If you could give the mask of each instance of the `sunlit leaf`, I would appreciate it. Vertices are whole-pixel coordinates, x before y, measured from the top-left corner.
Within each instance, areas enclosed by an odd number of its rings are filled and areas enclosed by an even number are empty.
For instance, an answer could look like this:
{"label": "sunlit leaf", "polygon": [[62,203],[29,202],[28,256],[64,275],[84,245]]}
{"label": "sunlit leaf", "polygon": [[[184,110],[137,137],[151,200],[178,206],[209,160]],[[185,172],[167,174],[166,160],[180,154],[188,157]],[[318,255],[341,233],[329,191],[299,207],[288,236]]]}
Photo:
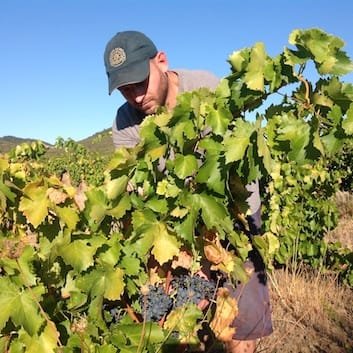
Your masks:
{"label": "sunlit leaf", "polygon": [[24,195],[22,196],[20,201],[19,210],[22,211],[28,220],[35,228],[39,226],[43,221],[48,214],[48,210],[50,202],[47,196],[47,192],[48,188],[39,181],[27,184],[23,190]]}

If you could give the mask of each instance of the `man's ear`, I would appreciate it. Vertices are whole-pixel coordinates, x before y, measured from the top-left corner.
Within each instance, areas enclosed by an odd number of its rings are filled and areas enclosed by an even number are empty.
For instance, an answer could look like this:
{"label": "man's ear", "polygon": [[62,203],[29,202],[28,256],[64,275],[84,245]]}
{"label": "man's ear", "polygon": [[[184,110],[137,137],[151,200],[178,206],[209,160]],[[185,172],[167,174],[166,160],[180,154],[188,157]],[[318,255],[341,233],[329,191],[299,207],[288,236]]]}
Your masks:
{"label": "man's ear", "polygon": [[168,61],[167,56],[163,51],[159,51],[154,58],[154,60],[156,64],[160,69],[162,72],[166,72],[168,69]]}

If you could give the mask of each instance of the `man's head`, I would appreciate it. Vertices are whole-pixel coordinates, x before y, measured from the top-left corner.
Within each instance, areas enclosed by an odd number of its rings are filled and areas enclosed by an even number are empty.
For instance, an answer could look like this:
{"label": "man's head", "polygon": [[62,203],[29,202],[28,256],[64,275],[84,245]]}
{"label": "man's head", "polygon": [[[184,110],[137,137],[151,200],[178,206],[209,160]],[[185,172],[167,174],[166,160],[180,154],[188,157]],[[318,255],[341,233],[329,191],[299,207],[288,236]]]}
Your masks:
{"label": "man's head", "polygon": [[144,81],[149,76],[149,60],[157,55],[157,48],[151,40],[141,32],[133,31],[126,31],[124,32],[120,32],[113,36],[106,46],[104,54],[104,59],[109,85],[109,94],[111,94],[113,90],[125,85],[132,84]]}
{"label": "man's head", "polygon": [[129,103],[137,109],[147,114],[155,113],[158,107],[166,104],[168,89],[168,77],[167,72],[168,68],[168,64],[166,56],[164,52],[158,51],[152,41],[142,33],[135,31],[118,32],[107,44],[104,55],[104,60],[109,83],[109,94],[116,89],[120,91]]}

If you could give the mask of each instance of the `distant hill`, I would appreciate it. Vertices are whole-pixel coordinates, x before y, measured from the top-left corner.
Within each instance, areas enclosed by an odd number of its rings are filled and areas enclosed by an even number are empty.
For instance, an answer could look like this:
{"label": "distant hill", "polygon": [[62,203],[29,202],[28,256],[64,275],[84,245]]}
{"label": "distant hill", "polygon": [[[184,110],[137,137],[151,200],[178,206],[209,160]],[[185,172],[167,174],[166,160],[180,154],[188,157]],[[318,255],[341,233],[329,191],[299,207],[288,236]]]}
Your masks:
{"label": "distant hill", "polygon": [[[4,153],[8,152],[15,147],[23,143],[30,143],[34,141],[38,141],[35,139],[26,138],[22,138],[11,136],[2,136],[4,137],[0,137],[0,153]],[[42,141],[45,145],[50,146],[52,146],[50,144],[45,142],[46,141]]]}
{"label": "distant hill", "polygon": [[[103,155],[110,154],[114,151],[114,148],[111,135],[111,129],[109,128],[96,133],[82,140],[76,141],[78,143],[84,145],[87,149],[103,154]],[[0,153],[6,153],[18,145],[24,143],[29,143],[38,140],[29,138],[20,138],[12,136],[4,136],[0,138]],[[54,146],[44,141],[41,141],[50,148]]]}
{"label": "distant hill", "polygon": [[114,152],[114,147],[111,134],[111,128],[108,128],[89,137],[85,139],[78,141],[77,142],[83,145],[88,149],[97,152],[104,154],[110,154]]}

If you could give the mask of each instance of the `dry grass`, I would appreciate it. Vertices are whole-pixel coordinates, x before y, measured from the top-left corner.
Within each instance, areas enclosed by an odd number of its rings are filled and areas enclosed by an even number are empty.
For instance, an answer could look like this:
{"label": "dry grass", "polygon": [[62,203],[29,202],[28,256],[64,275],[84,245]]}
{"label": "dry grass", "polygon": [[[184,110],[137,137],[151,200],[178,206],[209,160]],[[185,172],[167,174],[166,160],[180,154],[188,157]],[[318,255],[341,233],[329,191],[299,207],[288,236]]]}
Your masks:
{"label": "dry grass", "polygon": [[338,226],[333,230],[327,233],[325,239],[329,242],[334,242],[339,241],[344,246],[348,248],[353,251],[353,194],[346,192],[338,191],[335,196],[335,202],[338,208],[339,212],[339,219]]}
{"label": "dry grass", "polygon": [[[269,275],[269,283],[273,314],[274,333],[260,341],[257,348],[257,353],[353,353],[353,290],[337,283],[337,278],[307,269],[299,265],[292,272],[288,269],[275,271]],[[353,194],[345,192],[337,192],[335,199],[340,215],[338,226],[325,236],[326,241],[331,242],[339,241],[343,246],[353,250]]]}
{"label": "dry grass", "polygon": [[339,219],[338,225],[335,229],[327,233],[326,238],[325,236],[326,241],[330,242],[334,242],[339,241],[343,245],[353,251],[353,217],[350,217],[346,214]]}
{"label": "dry grass", "polygon": [[293,272],[286,270],[277,270],[270,275],[270,285],[273,314],[274,334],[261,340],[258,345],[257,352],[286,353],[340,353],[353,351],[353,293],[351,289],[338,285],[336,279],[319,273],[315,274],[302,268],[300,268]]}

